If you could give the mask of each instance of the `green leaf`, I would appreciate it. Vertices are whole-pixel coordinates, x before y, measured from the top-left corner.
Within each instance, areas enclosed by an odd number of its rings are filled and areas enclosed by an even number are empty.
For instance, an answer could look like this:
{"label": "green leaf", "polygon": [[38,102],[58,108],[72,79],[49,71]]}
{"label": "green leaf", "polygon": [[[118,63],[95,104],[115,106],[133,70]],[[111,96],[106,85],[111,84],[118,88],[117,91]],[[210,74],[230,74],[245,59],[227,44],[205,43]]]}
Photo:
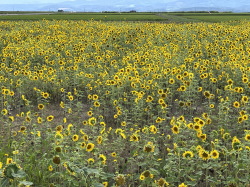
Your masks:
{"label": "green leaf", "polygon": [[1,187],[6,187],[10,185],[8,185],[9,183],[9,179],[7,178],[3,178],[0,184]]}
{"label": "green leaf", "polygon": [[20,181],[19,184],[27,185],[28,186],[33,185],[33,182],[27,181]]}
{"label": "green leaf", "polygon": [[87,168],[87,173],[89,174],[93,174],[100,175],[100,174],[99,170],[95,169]]}
{"label": "green leaf", "polygon": [[26,173],[22,170],[18,170],[17,173],[12,172],[12,176],[15,178],[18,177],[16,178],[21,178],[26,176]]}
{"label": "green leaf", "polygon": [[100,183],[94,183],[93,186],[96,187],[104,187],[104,185]]}

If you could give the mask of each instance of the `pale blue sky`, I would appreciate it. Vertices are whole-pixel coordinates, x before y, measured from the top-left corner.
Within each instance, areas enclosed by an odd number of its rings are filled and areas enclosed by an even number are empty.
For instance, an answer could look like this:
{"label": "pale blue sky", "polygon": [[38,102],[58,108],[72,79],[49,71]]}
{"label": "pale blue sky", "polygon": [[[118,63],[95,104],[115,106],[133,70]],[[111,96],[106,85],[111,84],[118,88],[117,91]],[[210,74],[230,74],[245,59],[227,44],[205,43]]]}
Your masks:
{"label": "pale blue sky", "polygon": [[[215,7],[219,10],[224,10],[241,11],[250,12],[250,0],[0,0],[0,10],[46,10],[50,9],[51,10],[55,10],[60,7],[65,7],[70,9],[73,11],[77,11],[81,10],[92,11],[112,10],[116,10],[117,8],[121,10],[129,10],[129,8],[133,8],[138,11],[163,10],[185,10],[185,8],[196,7]],[[19,5],[22,4],[22,6]]]}

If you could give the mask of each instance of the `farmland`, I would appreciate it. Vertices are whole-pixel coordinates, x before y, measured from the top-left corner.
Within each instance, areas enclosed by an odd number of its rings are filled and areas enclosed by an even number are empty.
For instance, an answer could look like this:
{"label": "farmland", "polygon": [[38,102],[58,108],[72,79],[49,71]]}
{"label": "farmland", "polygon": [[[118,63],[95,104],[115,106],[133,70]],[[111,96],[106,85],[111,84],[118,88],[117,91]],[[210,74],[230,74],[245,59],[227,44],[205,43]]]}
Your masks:
{"label": "farmland", "polygon": [[[156,16],[150,13],[147,21],[140,21],[144,16],[138,14],[137,21],[131,18],[136,15],[129,14],[126,21],[116,13],[112,19],[110,14],[99,19],[99,14],[87,15],[86,20],[59,18],[66,15],[21,15],[26,17],[0,16],[1,39],[0,44],[0,87],[0,178],[1,186],[101,186],[143,186],[174,186],[250,186],[249,176],[250,152],[249,104],[250,84],[250,42],[249,34],[250,22],[245,19],[225,21],[212,21],[216,23],[203,22],[205,15],[173,15],[169,14]],[[174,23],[177,16],[182,24]],[[44,19],[44,16],[50,16],[54,19]],[[74,14],[81,19],[83,15]],[[35,16],[41,17],[32,21]],[[199,20],[196,22],[183,20]]]}
{"label": "farmland", "polygon": [[102,21],[150,21],[150,22],[154,21],[182,23],[197,22],[214,22],[231,21],[250,20],[250,13],[207,13],[209,12],[203,13],[183,13],[179,12],[175,13],[157,12],[159,13],[153,12],[145,12],[131,13],[125,12],[117,13],[119,12],[109,13],[86,12],[70,13],[66,12],[62,13],[50,12],[23,12],[15,11],[17,12],[12,11],[8,12],[0,11],[0,20],[34,20],[32,21],[45,19],[48,20],[83,20],[87,21],[91,20]]}

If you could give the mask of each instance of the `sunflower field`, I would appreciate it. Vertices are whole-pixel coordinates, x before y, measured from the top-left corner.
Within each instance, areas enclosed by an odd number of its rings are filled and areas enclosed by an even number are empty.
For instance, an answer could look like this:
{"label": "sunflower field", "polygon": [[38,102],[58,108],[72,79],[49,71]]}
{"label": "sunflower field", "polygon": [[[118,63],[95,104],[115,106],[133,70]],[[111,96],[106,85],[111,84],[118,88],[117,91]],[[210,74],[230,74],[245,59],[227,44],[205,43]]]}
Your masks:
{"label": "sunflower field", "polygon": [[0,21],[0,89],[0,186],[73,187],[112,187],[116,186],[149,187],[222,186],[250,186],[250,128],[249,124],[250,102],[250,21],[235,21],[216,23],[184,23],[186,24],[147,22],[114,22],[90,21],[43,20],[39,21]]}

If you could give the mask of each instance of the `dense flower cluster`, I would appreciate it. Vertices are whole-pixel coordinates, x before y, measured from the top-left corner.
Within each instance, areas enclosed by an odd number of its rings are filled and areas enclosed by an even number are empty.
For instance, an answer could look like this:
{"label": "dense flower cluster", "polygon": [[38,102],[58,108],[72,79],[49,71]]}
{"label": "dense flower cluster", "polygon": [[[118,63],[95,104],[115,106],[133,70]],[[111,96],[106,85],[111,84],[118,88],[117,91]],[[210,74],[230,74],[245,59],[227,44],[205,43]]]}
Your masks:
{"label": "dense flower cluster", "polygon": [[[249,172],[250,130],[248,126],[249,122],[250,64],[250,23],[246,21],[239,22],[182,24],[146,23],[79,21],[43,21],[0,22],[0,65],[1,69],[0,74],[0,119],[2,127],[10,133],[0,132],[0,137],[15,143],[0,144],[4,148],[0,150],[0,168],[8,167],[12,160],[22,165],[35,186],[46,185],[90,186],[96,184],[111,185],[152,186],[211,186],[243,184],[248,180]],[[38,177],[41,169],[46,180]]]}

